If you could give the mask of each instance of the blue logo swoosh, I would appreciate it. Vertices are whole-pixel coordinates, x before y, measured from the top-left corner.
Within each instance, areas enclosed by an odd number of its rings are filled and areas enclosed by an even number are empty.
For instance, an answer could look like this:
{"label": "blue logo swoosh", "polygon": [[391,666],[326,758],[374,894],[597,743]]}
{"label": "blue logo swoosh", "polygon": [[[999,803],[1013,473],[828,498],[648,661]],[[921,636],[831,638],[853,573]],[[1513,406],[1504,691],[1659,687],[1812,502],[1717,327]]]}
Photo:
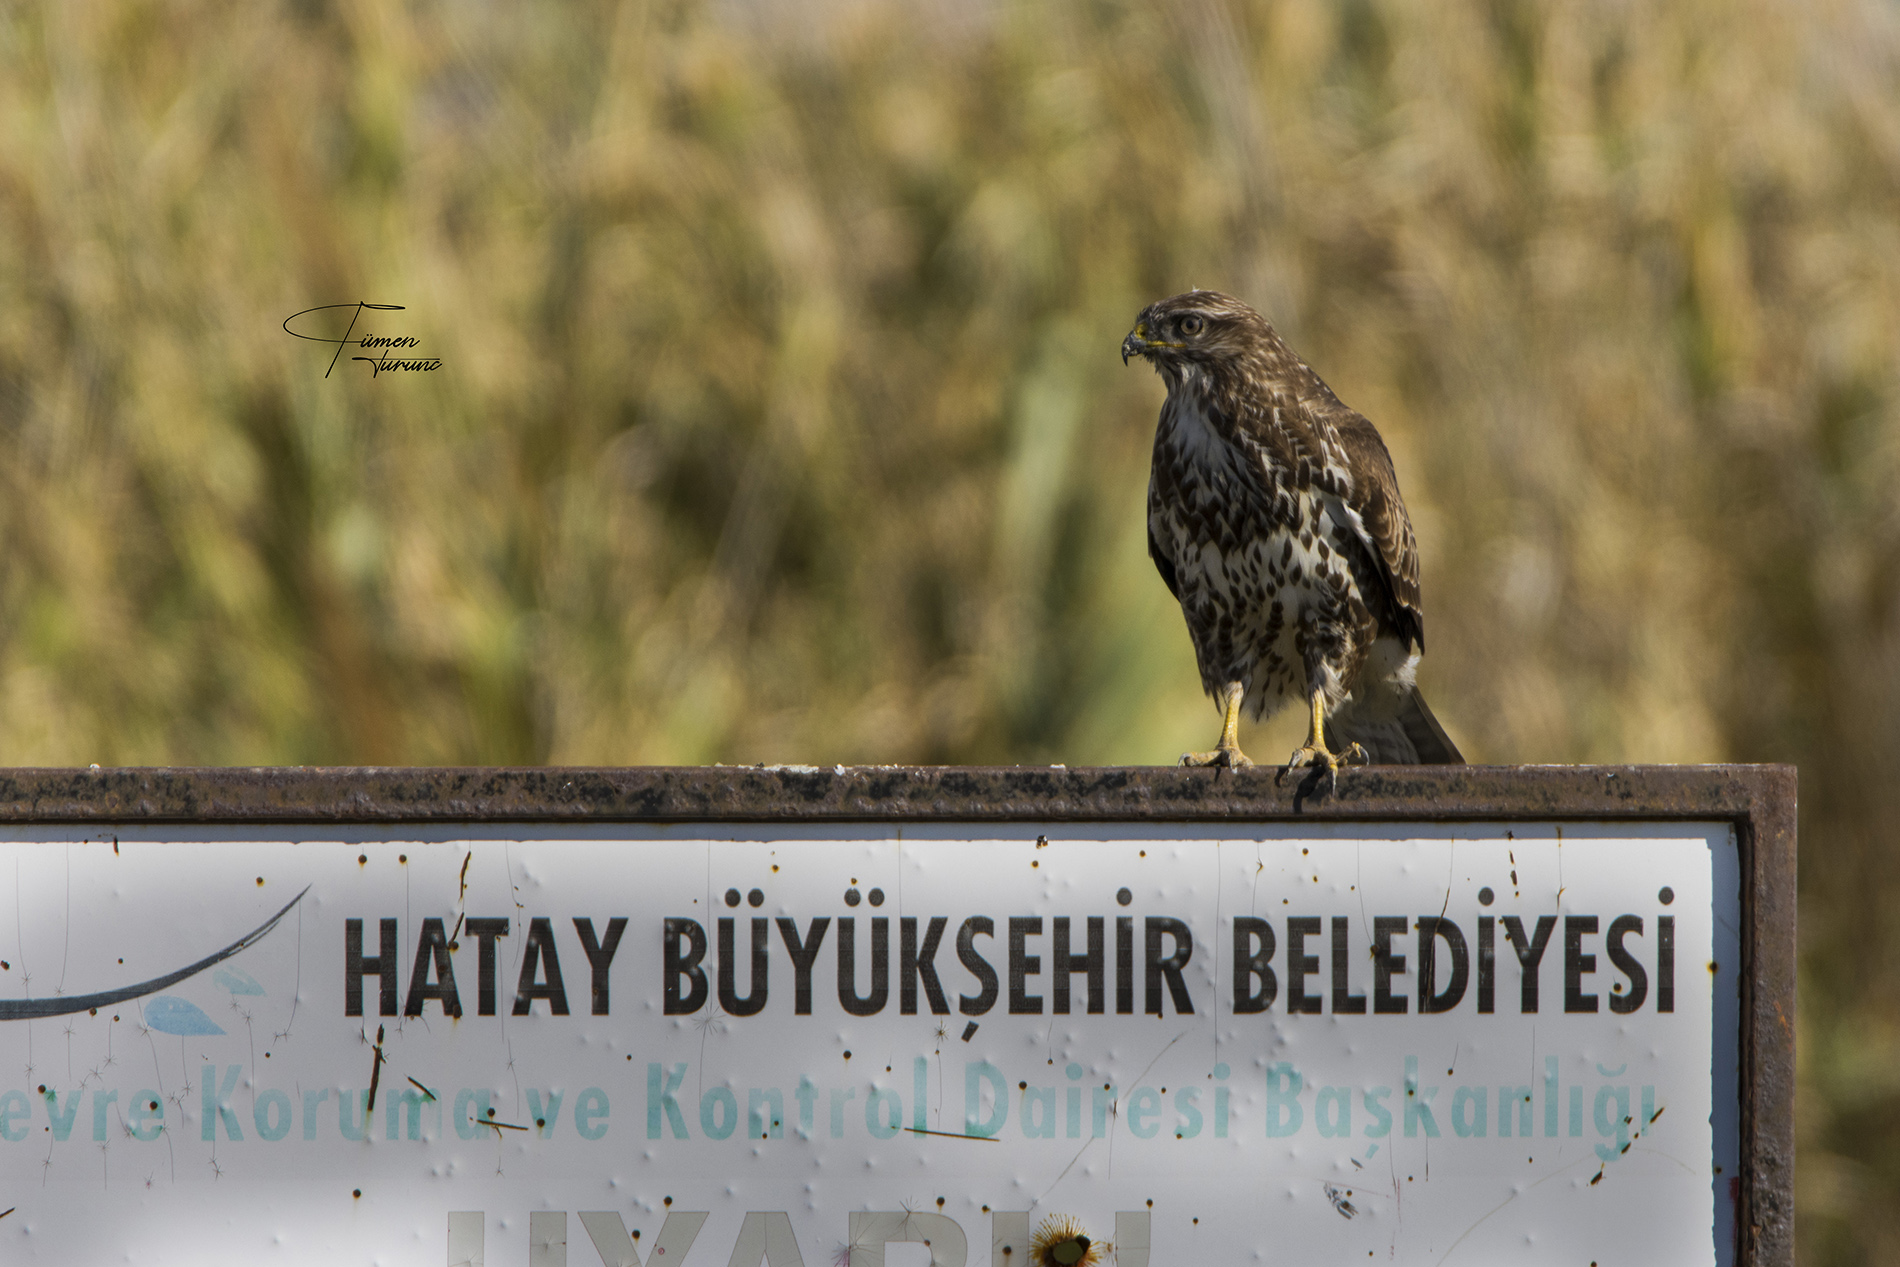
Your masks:
{"label": "blue logo swoosh", "polygon": [[261,940],[298,904],[311,886],[307,886],[269,920],[229,945],[209,956],[183,968],[147,981],[113,990],[80,996],[61,996],[44,999],[0,999],[0,1021],[41,1018],[88,1011],[150,994],[184,980],[238,953]]}

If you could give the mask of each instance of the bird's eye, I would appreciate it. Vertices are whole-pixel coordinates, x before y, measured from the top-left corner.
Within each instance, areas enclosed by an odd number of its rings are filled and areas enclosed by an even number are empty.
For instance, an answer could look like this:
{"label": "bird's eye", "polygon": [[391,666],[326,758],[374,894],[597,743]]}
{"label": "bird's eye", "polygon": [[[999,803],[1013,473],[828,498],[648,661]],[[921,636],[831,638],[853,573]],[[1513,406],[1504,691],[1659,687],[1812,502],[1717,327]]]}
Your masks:
{"label": "bird's eye", "polygon": [[1180,327],[1183,333],[1189,336],[1197,336],[1202,333],[1205,326],[1204,318],[1196,314],[1190,314],[1181,318]]}

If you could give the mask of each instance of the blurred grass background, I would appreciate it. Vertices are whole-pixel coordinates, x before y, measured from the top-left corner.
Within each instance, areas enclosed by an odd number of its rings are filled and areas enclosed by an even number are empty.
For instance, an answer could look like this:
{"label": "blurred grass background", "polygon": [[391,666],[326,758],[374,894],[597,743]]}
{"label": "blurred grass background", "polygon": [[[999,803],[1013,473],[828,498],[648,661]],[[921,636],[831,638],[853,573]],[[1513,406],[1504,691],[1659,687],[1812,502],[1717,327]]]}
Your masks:
{"label": "blurred grass background", "polygon": [[[0,43],[0,763],[1164,762],[1214,733],[1179,615],[1144,555],[1143,498],[1159,381],[1115,352],[1143,303],[1197,284],[1251,299],[1389,440],[1425,554],[1429,697],[1470,756],[1489,762],[1798,761],[1803,781],[1800,1246],[1806,1264],[1900,1263],[1900,918],[1900,777],[1900,10],[1879,0],[1539,4],[1533,0],[1184,0],[1154,7],[1101,0],[706,0],[702,3],[3,0]],[[355,332],[414,336],[441,371],[376,378],[279,328],[293,311],[361,299],[406,305]],[[1297,719],[1247,739],[1264,758],[1293,746]]]}

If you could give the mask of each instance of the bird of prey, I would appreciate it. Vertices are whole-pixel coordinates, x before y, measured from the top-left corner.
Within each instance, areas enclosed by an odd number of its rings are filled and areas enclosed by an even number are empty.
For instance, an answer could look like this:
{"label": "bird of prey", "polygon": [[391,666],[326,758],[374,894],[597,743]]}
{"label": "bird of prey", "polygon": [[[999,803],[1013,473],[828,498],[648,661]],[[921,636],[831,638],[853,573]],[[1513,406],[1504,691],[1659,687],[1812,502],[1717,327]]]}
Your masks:
{"label": "bird of prey", "polygon": [[1253,765],[1240,749],[1236,727],[1243,707],[1257,720],[1295,699],[1310,707],[1310,732],[1287,765],[1324,767],[1330,779],[1347,760],[1402,764],[1456,764],[1464,760],[1417,691],[1414,675],[1423,644],[1417,548],[1388,452],[1371,422],[1342,403],[1253,307],[1222,293],[1196,289],[1146,307],[1122,345],[1122,358],[1147,358],[1168,387],[1155,438],[1148,504],[1149,552],[1183,610],[1205,688],[1224,715],[1216,750],[1183,755],[1182,765]]}

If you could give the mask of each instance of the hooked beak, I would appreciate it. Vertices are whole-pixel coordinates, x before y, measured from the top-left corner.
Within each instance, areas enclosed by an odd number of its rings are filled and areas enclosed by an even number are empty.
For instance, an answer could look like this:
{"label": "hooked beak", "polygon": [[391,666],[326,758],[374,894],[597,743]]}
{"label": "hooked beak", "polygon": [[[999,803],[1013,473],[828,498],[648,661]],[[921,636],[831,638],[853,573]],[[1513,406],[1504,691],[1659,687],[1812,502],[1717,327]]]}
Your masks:
{"label": "hooked beak", "polygon": [[1145,337],[1145,324],[1137,326],[1124,340],[1121,346],[1121,357],[1125,366],[1131,356],[1144,354],[1151,345]]}

